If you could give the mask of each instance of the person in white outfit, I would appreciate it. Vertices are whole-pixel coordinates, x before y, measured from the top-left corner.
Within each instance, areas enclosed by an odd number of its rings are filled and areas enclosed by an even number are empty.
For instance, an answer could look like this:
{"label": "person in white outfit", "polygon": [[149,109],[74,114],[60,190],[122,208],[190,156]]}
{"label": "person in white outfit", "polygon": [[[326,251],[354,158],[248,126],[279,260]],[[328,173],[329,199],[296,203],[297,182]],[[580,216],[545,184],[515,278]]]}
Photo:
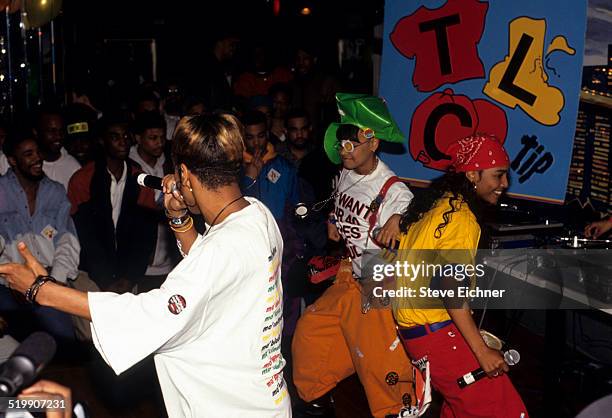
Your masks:
{"label": "person in white outfit", "polygon": [[[172,154],[176,167],[175,175],[164,177],[165,206],[170,217],[169,222],[185,256],[159,289],[137,295],[92,292],[84,293],[55,284],[22,244],[20,249],[27,264],[0,264],[0,271],[15,291],[25,293],[29,300],[90,319],[95,346],[116,373],[122,373],[151,353],[155,353],[155,363],[169,417],[245,418],[291,418],[291,405],[283,373],[285,362],[280,350],[283,300],[280,272],[283,244],[279,229],[270,211],[257,199],[243,197],[238,186],[244,148],[242,127],[235,117],[223,113],[207,116],[187,116],[180,121],[174,134]],[[189,212],[202,214],[209,228],[202,236],[196,232]]]}

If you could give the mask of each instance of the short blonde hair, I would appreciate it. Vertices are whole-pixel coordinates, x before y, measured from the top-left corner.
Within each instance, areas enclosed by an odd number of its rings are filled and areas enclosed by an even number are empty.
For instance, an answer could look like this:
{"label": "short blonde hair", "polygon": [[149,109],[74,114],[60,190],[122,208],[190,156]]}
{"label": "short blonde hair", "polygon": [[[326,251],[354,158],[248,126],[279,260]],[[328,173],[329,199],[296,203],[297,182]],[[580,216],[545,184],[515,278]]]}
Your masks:
{"label": "short blonde hair", "polygon": [[183,117],[178,123],[173,136],[172,145],[172,157],[176,167],[183,164],[198,177],[202,184],[212,189],[233,183],[238,181],[242,165],[244,146],[244,128],[235,116],[223,113],[217,113],[210,115],[195,115]]}

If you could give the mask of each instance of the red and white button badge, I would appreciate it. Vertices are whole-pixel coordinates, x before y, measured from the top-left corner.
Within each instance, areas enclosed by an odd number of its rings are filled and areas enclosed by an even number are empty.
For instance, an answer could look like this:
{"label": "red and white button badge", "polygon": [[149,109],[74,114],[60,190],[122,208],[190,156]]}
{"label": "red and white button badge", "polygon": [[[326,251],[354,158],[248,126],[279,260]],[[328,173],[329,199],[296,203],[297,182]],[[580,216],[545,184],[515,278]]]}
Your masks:
{"label": "red and white button badge", "polygon": [[175,315],[177,315],[181,313],[186,307],[186,301],[184,297],[180,295],[176,294],[176,295],[171,296],[168,301],[168,308],[171,313]]}

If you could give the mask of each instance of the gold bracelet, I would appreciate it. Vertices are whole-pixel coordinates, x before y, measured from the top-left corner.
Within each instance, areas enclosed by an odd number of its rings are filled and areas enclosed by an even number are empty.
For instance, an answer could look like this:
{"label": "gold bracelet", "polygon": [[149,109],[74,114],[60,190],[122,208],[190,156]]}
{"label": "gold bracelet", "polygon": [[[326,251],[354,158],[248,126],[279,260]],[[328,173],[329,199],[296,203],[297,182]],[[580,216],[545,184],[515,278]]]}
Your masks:
{"label": "gold bracelet", "polygon": [[193,218],[190,216],[186,221],[185,223],[179,226],[175,226],[171,224],[170,225],[171,228],[174,232],[181,233],[187,232],[189,230],[193,227]]}

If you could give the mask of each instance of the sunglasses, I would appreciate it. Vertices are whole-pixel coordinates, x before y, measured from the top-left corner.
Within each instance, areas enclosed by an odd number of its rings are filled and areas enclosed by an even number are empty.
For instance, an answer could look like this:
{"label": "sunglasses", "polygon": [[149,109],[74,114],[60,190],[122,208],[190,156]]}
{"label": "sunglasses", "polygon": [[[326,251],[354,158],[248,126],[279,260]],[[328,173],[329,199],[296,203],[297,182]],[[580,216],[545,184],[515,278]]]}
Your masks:
{"label": "sunglasses", "polygon": [[347,153],[351,153],[357,148],[361,146],[369,143],[369,139],[367,142],[359,143],[349,140],[343,140],[343,141],[336,143],[335,146],[338,151],[343,150],[347,152]]}

